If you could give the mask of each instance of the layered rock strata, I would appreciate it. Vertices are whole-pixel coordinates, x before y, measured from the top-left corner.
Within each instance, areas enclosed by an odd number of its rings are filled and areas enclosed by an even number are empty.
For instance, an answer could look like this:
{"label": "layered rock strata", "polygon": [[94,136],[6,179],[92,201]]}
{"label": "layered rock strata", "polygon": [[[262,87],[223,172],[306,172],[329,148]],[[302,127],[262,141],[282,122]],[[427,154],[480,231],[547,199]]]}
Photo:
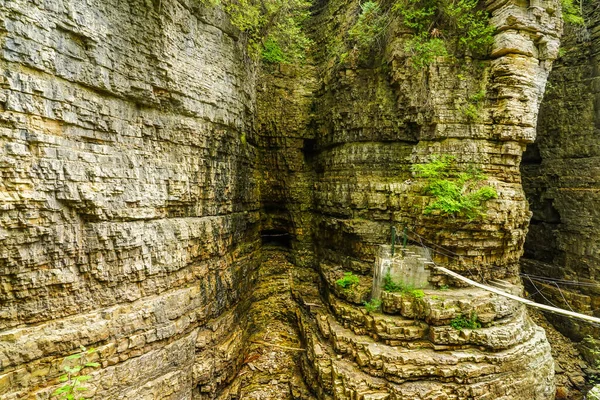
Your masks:
{"label": "layered rock strata", "polygon": [[[395,20],[389,38],[372,62],[335,64],[324,54],[314,54],[303,67],[273,66],[257,71],[246,55],[244,42],[223,13],[192,0],[52,2],[0,1],[1,86],[0,99],[0,197],[0,398],[48,398],[57,385],[64,357],[77,351],[80,345],[96,347],[101,368],[93,372],[92,394],[104,399],[314,398],[413,399],[454,398],[552,399],[552,365],[547,340],[520,306],[469,288],[428,289],[421,298],[384,293],[382,314],[368,315],[361,305],[369,296],[376,252],[388,241],[391,225],[408,224],[415,245],[423,240],[452,252],[434,252],[434,261],[469,275],[474,268],[481,280],[505,278],[504,286],[519,292],[517,261],[521,253],[528,216],[518,168],[523,147],[534,138],[537,109],[557,44],[560,27],[558,1],[540,1],[527,7],[513,0],[488,1],[486,5],[498,30],[490,59],[439,60],[428,69],[417,71],[407,63],[404,45],[408,34]],[[478,164],[501,196],[491,202],[483,224],[422,215],[428,200],[410,173],[410,165],[427,161],[437,154],[455,154],[459,164]],[[332,1],[316,4],[309,26],[318,48],[326,48],[325,39],[343,36],[359,7],[359,1]],[[456,316],[477,314],[484,328],[458,331],[448,325]],[[463,113],[470,96],[484,89],[487,94],[475,121]],[[345,271],[353,271],[361,280],[356,290],[344,291],[335,283]],[[432,288],[456,283],[434,274]],[[285,252],[295,266],[281,258]]]}
{"label": "layered rock strata", "polygon": [[[458,331],[447,325],[459,315],[486,314],[481,310],[464,310],[446,315],[447,292],[426,289],[423,299],[383,294],[383,315],[368,315],[361,304],[369,299],[374,262],[381,244],[390,242],[390,226],[408,226],[410,242],[431,248],[434,261],[480,280],[505,279],[519,293],[519,261],[530,215],[520,180],[519,166],[526,144],[534,141],[537,113],[552,61],[556,56],[561,25],[555,1],[526,8],[508,1],[486,3],[498,30],[490,59],[483,60],[462,59],[458,64],[444,58],[426,70],[416,71],[407,60],[405,49],[406,31],[394,21],[389,41],[366,60],[360,58],[337,64],[329,60],[325,49],[319,71],[321,84],[315,99],[316,154],[315,159],[314,223],[317,281],[322,289],[318,298],[298,297],[307,304],[299,310],[301,329],[309,350],[302,366],[307,380],[320,398],[411,399],[473,398],[482,399],[545,399],[554,397],[553,366],[544,333],[531,322],[521,307],[515,307],[503,317],[486,321],[482,329]],[[422,195],[422,185],[410,172],[411,164],[424,163],[441,154],[454,155],[459,164],[474,164],[482,168],[500,197],[488,203],[487,217],[478,222],[424,215],[422,211],[430,199]],[[315,17],[317,47],[327,49],[328,39],[343,34],[353,2],[327,3]],[[475,119],[464,114],[464,107],[475,93],[487,93]],[[335,283],[349,270],[358,276],[359,283],[347,290]],[[429,281],[435,287],[458,284],[438,274]],[[466,302],[472,300],[464,289],[452,289],[451,293]],[[490,304],[503,304],[501,300],[491,297]]]}
{"label": "layered rock strata", "polygon": [[[600,150],[598,138],[600,134],[600,116],[597,111],[600,100],[599,82],[600,28],[600,8],[593,2],[587,2],[585,10],[586,26],[569,26],[564,35],[561,55],[550,77],[548,89],[541,107],[536,142],[529,146],[522,165],[524,185],[533,215],[522,263],[524,272],[534,276],[525,280],[532,293],[537,292],[536,300],[600,317],[600,289],[597,284],[600,273],[600,237],[598,229],[600,222]],[[578,341],[587,335],[600,337],[600,330],[592,324],[548,314],[548,317],[562,333]]]}
{"label": "layered rock strata", "polygon": [[216,392],[236,371],[241,357],[243,327],[239,322],[249,305],[245,300],[253,288],[258,264],[260,211],[255,150],[241,141],[254,113],[254,73],[236,33],[222,13],[199,8],[194,1],[23,1],[0,1],[1,84],[0,107],[0,395],[1,399],[47,398],[58,382],[64,356],[78,351],[80,345],[97,347],[101,367],[93,376],[96,398],[181,399]]}
{"label": "layered rock strata", "polygon": [[[522,167],[525,188],[533,213],[533,217],[522,260],[523,272],[528,274],[524,281],[537,301],[595,316],[600,316],[600,287],[597,283],[599,254],[598,207],[600,203],[598,173],[599,93],[597,89],[598,84],[600,9],[593,3],[586,3],[584,9],[585,26],[568,26],[563,36],[561,56],[556,63],[556,68],[550,76],[549,86],[541,107],[537,141],[528,147]],[[583,380],[573,383],[581,389],[588,389],[599,369],[600,328],[595,324],[548,314],[547,319],[563,334],[578,343],[578,348],[587,363],[588,386]]]}

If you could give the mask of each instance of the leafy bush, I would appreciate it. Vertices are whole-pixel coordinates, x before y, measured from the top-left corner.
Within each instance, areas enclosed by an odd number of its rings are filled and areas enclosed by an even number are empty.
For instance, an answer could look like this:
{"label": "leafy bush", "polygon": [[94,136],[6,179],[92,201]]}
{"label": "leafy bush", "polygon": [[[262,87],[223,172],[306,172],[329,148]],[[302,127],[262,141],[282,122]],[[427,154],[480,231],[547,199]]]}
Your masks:
{"label": "leafy bush", "polygon": [[468,329],[476,329],[481,328],[481,324],[478,319],[477,313],[472,313],[470,317],[466,317],[462,315],[460,315],[452,320],[450,323],[450,326],[457,330]]}
{"label": "leafy bush", "polygon": [[402,282],[395,282],[391,276],[390,272],[388,271],[384,278],[384,290],[390,292],[399,292],[403,294],[406,294],[415,298],[424,298],[424,293],[421,289],[416,289],[411,285],[406,284]]}
{"label": "leafy bush", "polygon": [[310,14],[309,9],[311,5],[311,0],[274,0],[267,2],[260,0],[202,0],[206,5],[215,7],[220,6],[229,16],[232,24],[247,35],[249,52],[252,56],[261,56],[264,61],[270,63],[290,63],[302,60],[306,57],[306,53],[312,42],[304,32],[302,28],[303,24]]}
{"label": "leafy bush", "polygon": [[415,35],[415,36],[406,43],[405,50],[410,56],[411,63],[415,68],[420,69],[425,67],[433,62],[437,57],[449,55],[445,43],[442,39],[436,38],[431,38],[424,34]]}
{"label": "leafy bush", "polygon": [[405,49],[411,57],[411,63],[417,69],[422,68],[432,63],[436,57],[448,55],[447,43],[453,38],[457,51],[467,51],[477,54],[486,54],[493,41],[495,28],[489,24],[489,16],[486,11],[478,8],[479,0],[397,0],[393,5],[392,10],[400,15],[405,26],[413,30],[414,35],[407,43]]}
{"label": "leafy bush", "polygon": [[264,44],[262,52],[262,57],[263,61],[270,63],[280,63],[285,62],[286,58],[285,57],[283,51],[277,42],[269,38]]}
{"label": "leafy bush", "polygon": [[357,21],[348,32],[351,39],[356,43],[359,48],[366,49],[370,48],[383,34],[389,22],[388,14],[383,12],[379,4],[375,1],[370,0],[360,5],[361,11]]}
{"label": "leafy bush", "polygon": [[63,368],[65,374],[61,375],[59,379],[61,382],[65,382],[61,387],[57,389],[52,393],[52,397],[63,400],[74,400],[84,398],[79,394],[89,389],[82,384],[91,379],[91,375],[81,374],[85,368],[96,368],[101,365],[98,363],[89,361],[88,357],[96,352],[94,348],[87,349],[83,346],[81,346],[81,352],[76,354],[71,355],[65,358]]}
{"label": "leafy bush", "polygon": [[343,278],[340,279],[336,281],[336,284],[341,287],[345,289],[348,289],[353,287],[359,284],[359,278],[351,272],[345,272]]}
{"label": "leafy bush", "polygon": [[585,23],[582,13],[581,8],[581,3],[579,7],[574,4],[574,0],[561,0],[562,12],[563,20],[567,23],[574,25],[584,25]]}
{"label": "leafy bush", "polygon": [[484,215],[483,206],[486,201],[498,197],[496,190],[490,186],[481,186],[481,182],[487,179],[480,170],[473,168],[463,171],[457,171],[454,165],[455,157],[447,156],[435,158],[427,164],[413,165],[412,170],[416,176],[426,179],[425,193],[435,197],[435,202],[427,206],[424,211],[425,214],[430,214],[435,211],[439,211],[444,215],[460,215],[472,220]]}
{"label": "leafy bush", "polygon": [[381,306],[381,301],[376,299],[371,299],[370,301],[366,302],[366,301],[363,303],[367,312],[370,313],[378,312]]}

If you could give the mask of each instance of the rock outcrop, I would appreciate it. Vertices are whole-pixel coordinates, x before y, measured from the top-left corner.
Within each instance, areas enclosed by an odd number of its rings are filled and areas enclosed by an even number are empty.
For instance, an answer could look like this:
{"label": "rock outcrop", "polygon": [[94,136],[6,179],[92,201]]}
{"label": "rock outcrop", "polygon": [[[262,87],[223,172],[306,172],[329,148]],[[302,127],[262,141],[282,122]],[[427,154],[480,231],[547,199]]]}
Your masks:
{"label": "rock outcrop", "polygon": [[[585,14],[586,26],[569,26],[564,35],[561,54],[550,76],[548,87],[540,112],[536,142],[528,147],[522,166],[524,185],[533,215],[525,247],[525,253],[522,263],[524,272],[533,276],[524,280],[538,301],[554,304],[559,307],[600,317],[600,290],[597,283],[600,276],[600,169],[600,150],[598,138],[600,134],[600,115],[597,108],[600,103],[600,9],[596,2],[586,2]],[[594,324],[553,315],[547,316],[562,333],[577,341],[588,335],[599,338],[600,331]]]}
{"label": "rock outcrop", "polygon": [[254,108],[254,73],[235,31],[223,14],[199,8],[194,1],[88,1],[22,1],[0,2],[1,80],[0,113],[0,272],[0,397],[4,399],[46,398],[58,381],[64,356],[78,351],[80,345],[96,347],[102,367],[94,376],[96,398],[181,399],[203,392],[214,393],[236,370],[243,338],[240,320],[249,304],[244,301],[252,289],[258,265],[260,207],[256,150],[242,143],[241,136],[250,129]]}
{"label": "rock outcrop", "polygon": [[[512,0],[487,1],[497,31],[490,59],[439,60],[426,70],[417,71],[407,63],[404,45],[408,33],[394,22],[389,39],[371,62],[336,64],[318,51],[302,66],[257,66],[246,54],[246,45],[225,14],[196,0],[58,1],[0,0],[0,200],[0,399],[45,398],[57,387],[64,357],[78,351],[80,345],[98,348],[95,358],[101,364],[90,385],[96,398],[111,399],[317,398],[354,399],[483,399],[544,400],[554,398],[553,364],[545,335],[518,305],[477,290],[456,287],[438,290],[457,283],[435,273],[422,297],[383,293],[383,314],[368,314],[362,306],[371,286],[375,257],[380,245],[388,243],[391,225],[408,225],[414,243],[446,249],[432,252],[434,261],[481,280],[503,279],[505,289],[521,292],[518,269],[529,213],[520,182],[519,166],[524,146],[534,140],[538,108],[561,32],[559,0],[536,1],[529,7]],[[438,154],[454,154],[460,164],[481,166],[498,192],[482,223],[423,215],[427,200],[409,171],[412,164],[426,162]],[[316,6],[308,26],[319,49],[347,28],[360,4],[354,0],[332,0]],[[455,317],[477,313],[483,328],[459,331],[448,325]],[[334,282],[347,270],[356,274],[364,291],[342,291]],[[470,96],[483,90],[487,93],[475,119],[462,112]]]}
{"label": "rock outcrop", "polygon": [[[276,174],[286,197],[295,205],[301,193],[297,184],[311,178],[309,171],[301,176],[293,161],[301,146],[306,160],[313,165],[312,230],[296,222],[291,245],[301,249],[307,235],[313,235],[316,273],[313,285],[320,285],[320,295],[294,293],[301,304],[298,321],[308,350],[302,366],[306,380],[320,398],[350,399],[443,398],[545,399],[554,397],[553,366],[542,330],[535,328],[523,309],[516,307],[499,317],[491,314],[480,331],[460,333],[447,325],[459,315],[484,314],[500,302],[496,297],[480,308],[458,308],[448,313],[452,303],[446,292],[426,289],[423,300],[385,295],[383,302],[384,316],[369,315],[361,305],[369,298],[375,258],[382,243],[389,243],[391,225],[408,225],[411,241],[433,247],[434,260],[478,279],[511,281],[507,286],[519,293],[519,261],[530,215],[520,181],[519,165],[525,145],[534,141],[537,112],[552,61],[557,54],[560,27],[557,3],[549,2],[527,9],[510,2],[490,2],[488,6],[498,30],[491,60],[465,60],[458,64],[441,59],[427,71],[416,71],[406,63],[405,45],[406,33],[396,26],[389,42],[368,61],[334,63],[327,50],[332,37],[342,36],[356,2],[328,2],[313,17],[316,47],[324,50],[315,56],[319,83],[310,123],[314,131],[298,135],[305,140],[281,151],[290,158],[269,171]],[[421,187],[409,172],[412,164],[425,162],[440,154],[454,154],[460,163],[481,165],[501,197],[490,204],[485,224],[422,215],[427,198],[421,195]],[[300,128],[289,129],[294,122],[301,122],[294,112],[306,97],[298,87],[308,76],[285,69],[263,84],[267,93],[283,92],[292,105],[276,109],[277,118],[270,132],[305,132]],[[487,96],[475,122],[461,111],[471,95],[485,89]],[[349,290],[341,289],[335,282],[350,270],[359,278],[359,285]],[[477,303],[472,297],[484,295],[454,289],[452,296]],[[294,221],[304,221],[303,214],[288,207],[286,216]],[[447,283],[447,277],[437,275],[432,281],[440,287]],[[513,337],[507,331],[521,333]]]}

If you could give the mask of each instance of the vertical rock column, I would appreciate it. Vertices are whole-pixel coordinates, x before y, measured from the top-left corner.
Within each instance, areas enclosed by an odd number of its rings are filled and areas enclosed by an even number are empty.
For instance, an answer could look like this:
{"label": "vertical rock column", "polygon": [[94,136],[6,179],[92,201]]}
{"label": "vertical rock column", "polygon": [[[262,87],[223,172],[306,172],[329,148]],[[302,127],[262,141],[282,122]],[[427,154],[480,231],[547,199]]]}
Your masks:
{"label": "vertical rock column", "polygon": [[[519,265],[529,214],[520,179],[519,164],[526,145],[534,140],[538,109],[552,61],[557,55],[559,33],[562,28],[558,0],[526,4],[510,0],[485,2],[497,30],[491,56],[484,61],[463,57],[457,64],[442,58],[425,70],[416,70],[407,61],[405,46],[408,32],[394,25],[382,59],[322,66],[320,71],[323,84],[316,97],[317,155],[315,186],[315,247],[321,295],[296,293],[302,305],[298,316],[308,349],[303,368],[307,381],[315,387],[319,398],[422,399],[456,398],[522,400],[554,398],[553,363],[543,330],[533,324],[523,306],[472,288],[382,294],[382,313],[368,313],[361,303],[369,299],[374,260],[379,245],[389,243],[390,225],[406,224],[412,232],[411,240],[419,244],[418,233],[430,247],[443,246],[462,260],[435,254],[434,261],[468,275],[475,268],[475,278],[487,281],[498,277],[509,281],[504,288],[520,294]],[[421,214],[430,199],[422,195],[422,185],[410,174],[410,166],[445,154],[454,155],[459,164],[479,166],[499,193],[499,198],[488,203],[487,215],[478,221]],[[357,2],[330,1],[315,18],[323,29],[317,37],[329,37],[334,27],[345,27]],[[456,330],[449,323],[477,314],[481,328]],[[474,116],[464,112],[473,94],[486,93]],[[335,282],[350,270],[360,282],[345,289]]]}
{"label": "vertical rock column", "polygon": [[[446,258],[438,253],[436,260],[478,280],[499,278],[518,283],[519,264],[530,215],[522,187],[519,166],[526,144],[534,141],[538,111],[552,63],[558,52],[558,35],[563,26],[558,14],[559,2],[551,1],[541,2],[526,8],[513,1],[487,1],[487,8],[492,14],[491,23],[497,27],[490,58],[484,61],[465,59],[460,66],[441,64],[429,72],[428,89],[429,126],[421,131],[420,140],[413,150],[411,161],[417,163],[429,162],[433,157],[447,154],[456,157],[457,164],[474,165],[481,169],[488,178],[488,183],[498,192],[498,199],[486,202],[485,216],[471,222],[460,218],[445,218],[438,215],[416,217],[406,207],[395,217],[414,226],[416,232],[453,253],[454,258]],[[420,185],[413,185],[417,198],[402,196],[401,204],[426,204],[431,200],[419,196]],[[483,93],[486,99],[476,103],[471,99]],[[407,74],[400,70],[397,74],[399,82]],[[475,116],[465,110],[476,110]]]}

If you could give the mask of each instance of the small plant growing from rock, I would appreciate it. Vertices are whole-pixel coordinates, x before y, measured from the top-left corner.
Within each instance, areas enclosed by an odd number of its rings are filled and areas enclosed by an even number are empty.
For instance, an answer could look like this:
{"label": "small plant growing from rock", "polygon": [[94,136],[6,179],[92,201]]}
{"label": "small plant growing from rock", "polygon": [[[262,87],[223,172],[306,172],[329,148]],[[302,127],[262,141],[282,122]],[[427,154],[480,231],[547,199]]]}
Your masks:
{"label": "small plant growing from rock", "polygon": [[83,398],[80,392],[88,391],[87,387],[83,385],[86,381],[90,380],[91,376],[82,373],[85,368],[98,368],[101,364],[94,362],[90,362],[89,357],[97,351],[93,348],[87,349],[83,346],[80,346],[81,352],[66,357],[63,362],[63,369],[65,373],[60,376],[59,380],[64,383],[61,387],[55,390],[52,394],[52,398],[63,400],[75,400]]}
{"label": "small plant growing from rock", "polygon": [[486,93],[485,89],[480,91],[470,96],[467,100],[467,104],[462,107],[461,110],[463,114],[467,119],[469,121],[475,121],[479,120],[481,107],[485,99]]}
{"label": "small plant growing from rock", "polygon": [[374,313],[380,310],[381,306],[381,301],[376,299],[371,299],[369,302],[365,301],[363,304],[368,314]]}
{"label": "small plant growing from rock", "polygon": [[415,176],[426,179],[425,193],[434,197],[436,201],[425,207],[424,214],[431,214],[435,212],[450,216],[464,216],[470,221],[485,215],[483,211],[483,206],[486,201],[499,197],[496,191],[493,187],[481,184],[487,178],[480,170],[472,167],[465,170],[461,170],[455,167],[455,156],[443,155],[445,156],[434,158],[430,163],[415,165],[411,168]]}
{"label": "small plant growing from rock", "polygon": [[397,292],[411,296],[415,298],[423,298],[424,294],[423,290],[416,289],[411,285],[406,284],[402,282],[395,282],[391,276],[390,272],[388,271],[384,278],[384,290],[390,292]]}
{"label": "small plant growing from rock", "polygon": [[336,284],[344,289],[349,289],[359,284],[359,278],[351,272],[345,272],[343,278],[340,279],[336,281]]}
{"label": "small plant growing from rock", "polygon": [[476,313],[472,312],[469,318],[463,315],[459,315],[450,322],[450,326],[457,330],[468,329],[476,329],[481,328],[481,324]]}

